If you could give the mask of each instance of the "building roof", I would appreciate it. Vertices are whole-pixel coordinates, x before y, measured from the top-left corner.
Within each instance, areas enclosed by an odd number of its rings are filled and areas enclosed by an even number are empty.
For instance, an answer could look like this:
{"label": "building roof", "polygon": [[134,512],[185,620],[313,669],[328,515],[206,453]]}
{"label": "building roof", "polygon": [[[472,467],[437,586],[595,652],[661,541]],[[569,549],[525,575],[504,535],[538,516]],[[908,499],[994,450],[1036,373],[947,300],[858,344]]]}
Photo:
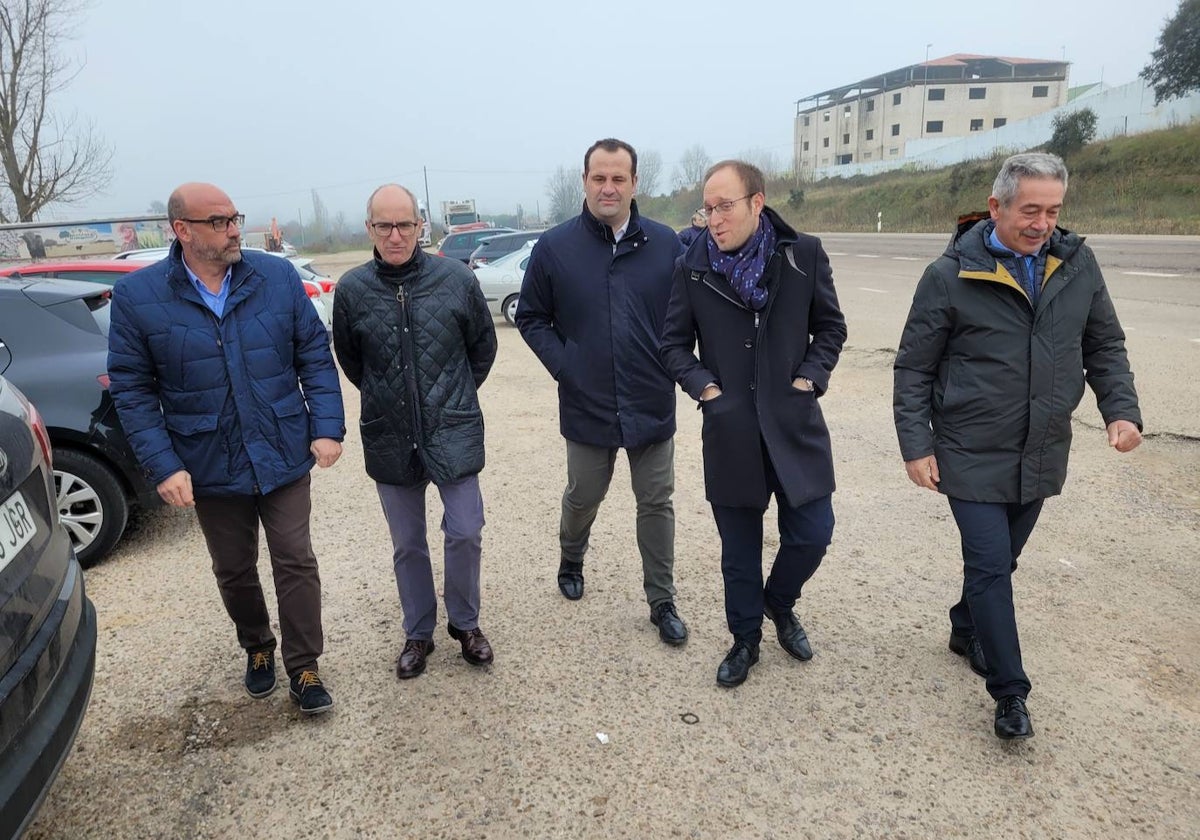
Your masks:
{"label": "building roof", "polygon": [[915,85],[977,80],[981,82],[1014,79],[1067,78],[1068,61],[957,53],[896,69],[852,83],[810,95],[796,101],[798,113],[817,109],[846,100],[851,100],[888,90]]}

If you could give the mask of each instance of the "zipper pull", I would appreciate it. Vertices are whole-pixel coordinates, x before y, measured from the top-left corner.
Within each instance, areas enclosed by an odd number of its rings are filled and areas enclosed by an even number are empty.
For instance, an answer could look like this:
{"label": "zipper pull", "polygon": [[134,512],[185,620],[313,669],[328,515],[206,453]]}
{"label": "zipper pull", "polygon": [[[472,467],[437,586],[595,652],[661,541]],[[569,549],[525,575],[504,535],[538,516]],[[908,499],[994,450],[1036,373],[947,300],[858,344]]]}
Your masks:
{"label": "zipper pull", "polygon": [[755,311],[754,316],[754,326],[756,331],[758,330],[760,321],[760,315],[758,311]]}

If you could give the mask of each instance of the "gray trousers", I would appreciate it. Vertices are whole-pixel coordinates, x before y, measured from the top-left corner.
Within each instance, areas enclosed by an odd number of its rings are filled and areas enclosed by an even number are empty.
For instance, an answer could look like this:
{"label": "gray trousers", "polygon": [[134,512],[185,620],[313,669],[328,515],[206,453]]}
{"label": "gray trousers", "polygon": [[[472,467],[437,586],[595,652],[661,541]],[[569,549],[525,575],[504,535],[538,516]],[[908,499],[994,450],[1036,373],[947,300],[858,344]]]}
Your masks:
{"label": "gray trousers", "polygon": [[[403,615],[403,629],[408,640],[431,640],[437,623],[437,601],[426,534],[425,495],[429,482],[411,487],[377,483],[377,489],[394,546],[393,563]],[[478,474],[451,483],[436,485],[445,510],[440,527],[444,534],[444,595],[448,619],[458,630],[472,630],[479,627],[481,546],[484,515]]]}
{"label": "gray trousers", "polygon": [[[671,498],[674,487],[674,438],[665,441],[626,451],[630,466],[632,487],[637,503],[637,539],[643,567],[643,584],[648,603],[652,606],[674,599],[676,589],[673,582],[674,547],[674,512]],[[617,449],[591,446],[566,440],[568,483],[563,495],[560,528],[561,559],[565,561],[581,564],[588,547],[590,531],[609,487],[613,473]]]}
{"label": "gray trousers", "polygon": [[317,561],[310,542],[311,478],[307,476],[264,495],[245,495],[195,498],[195,511],[210,553],[212,567],[224,605],[235,626],[239,643],[247,652],[277,647],[258,573],[258,538],[260,521],[266,536],[278,603],[283,664],[290,677],[315,668],[323,649],[320,582]]}

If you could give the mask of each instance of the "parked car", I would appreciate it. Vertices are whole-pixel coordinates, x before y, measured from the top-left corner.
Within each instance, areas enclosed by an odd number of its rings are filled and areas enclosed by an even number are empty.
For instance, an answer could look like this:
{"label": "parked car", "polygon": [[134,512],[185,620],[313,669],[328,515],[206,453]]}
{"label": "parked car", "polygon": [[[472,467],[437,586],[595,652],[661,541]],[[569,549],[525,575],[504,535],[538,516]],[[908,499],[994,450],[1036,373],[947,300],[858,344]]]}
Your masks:
{"label": "parked car", "polygon": [[485,228],[451,233],[446,236],[438,245],[438,255],[461,260],[465,263],[469,262],[472,253],[484,239],[504,233],[516,233],[511,228]]}
{"label": "parked car", "polygon": [[84,580],[67,531],[60,526],[49,433],[36,408],[10,383],[0,376],[0,840],[19,837],[32,820],[72,746],[89,702],[95,664],[97,625],[95,609],[85,593]]}
{"label": "parked car", "polygon": [[511,325],[515,325],[515,315],[524,274],[530,259],[533,242],[527,242],[521,248],[475,270],[476,277],[493,314],[500,315]]}
{"label": "parked car", "polygon": [[7,266],[0,269],[0,277],[53,278],[76,280],[100,283],[111,286],[126,274],[144,267],[141,263],[125,260],[107,260],[69,260],[57,262],[43,261],[25,265]]}
{"label": "parked car", "polygon": [[491,262],[522,247],[525,243],[533,241],[540,237],[541,230],[523,231],[517,233],[493,235],[482,240],[479,246],[471,253],[468,263],[472,269]]}
{"label": "parked car", "polygon": [[19,276],[0,277],[0,373],[22,391],[37,407],[46,424],[54,456],[54,475],[57,514],[65,527],[80,563],[86,567],[108,553],[123,534],[131,506],[156,506],[161,503],[155,488],[148,484],[122,431],[108,390],[107,343],[111,289],[106,285],[81,281]]}

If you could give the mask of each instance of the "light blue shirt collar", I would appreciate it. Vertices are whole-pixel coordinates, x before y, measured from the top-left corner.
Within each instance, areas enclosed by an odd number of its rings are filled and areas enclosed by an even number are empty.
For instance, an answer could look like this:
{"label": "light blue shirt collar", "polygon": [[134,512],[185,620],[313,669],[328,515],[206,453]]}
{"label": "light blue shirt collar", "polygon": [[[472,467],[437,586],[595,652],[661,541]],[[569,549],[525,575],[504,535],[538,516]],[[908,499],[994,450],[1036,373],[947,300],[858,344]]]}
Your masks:
{"label": "light blue shirt collar", "polygon": [[218,293],[212,293],[200,278],[190,269],[185,260],[181,257],[181,261],[190,280],[200,295],[202,300],[218,318],[222,317],[224,308],[229,295],[232,272],[232,266],[228,266]]}

